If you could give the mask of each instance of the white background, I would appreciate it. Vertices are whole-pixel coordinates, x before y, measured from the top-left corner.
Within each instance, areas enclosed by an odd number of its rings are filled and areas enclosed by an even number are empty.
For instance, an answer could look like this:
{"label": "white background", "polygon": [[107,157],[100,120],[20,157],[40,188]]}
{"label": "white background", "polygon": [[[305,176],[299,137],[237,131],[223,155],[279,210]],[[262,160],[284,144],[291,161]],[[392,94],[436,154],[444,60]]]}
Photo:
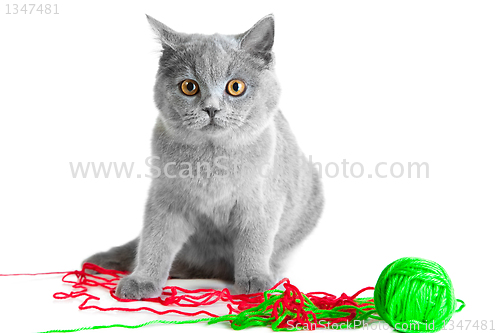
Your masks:
{"label": "white background", "polygon": [[[7,15],[4,1],[0,9],[0,178],[0,273],[42,272],[75,270],[86,256],[130,240],[139,233],[149,178],[72,179],[69,162],[135,162],[136,171],[147,172],[144,160],[149,155],[151,131],[157,112],[151,98],[160,46],[155,41],[144,14],[151,15],[176,30],[191,33],[242,33],[267,13],[275,13],[276,23],[275,53],[282,92],[281,107],[305,153],[321,163],[361,162],[365,168],[364,178],[323,178],[327,205],[317,229],[296,252],[286,274],[301,290],[352,294],[365,286],[374,285],[383,268],[398,257],[413,256],[431,259],[443,265],[452,278],[457,296],[468,304],[464,311],[454,317],[455,322],[485,320],[500,328],[496,306],[498,275],[499,172],[500,50],[500,4],[496,1],[317,1],[292,2],[250,1],[78,1],[57,1],[59,15]],[[65,289],[58,276],[46,277],[0,277],[0,301],[1,332],[29,332],[113,323],[137,324],[158,316],[78,311],[78,300],[54,301],[51,294]],[[428,162],[430,178],[367,178],[377,162]],[[167,327],[159,326],[140,329],[145,332],[162,332],[166,330],[227,330],[225,325],[206,327],[199,325]]]}

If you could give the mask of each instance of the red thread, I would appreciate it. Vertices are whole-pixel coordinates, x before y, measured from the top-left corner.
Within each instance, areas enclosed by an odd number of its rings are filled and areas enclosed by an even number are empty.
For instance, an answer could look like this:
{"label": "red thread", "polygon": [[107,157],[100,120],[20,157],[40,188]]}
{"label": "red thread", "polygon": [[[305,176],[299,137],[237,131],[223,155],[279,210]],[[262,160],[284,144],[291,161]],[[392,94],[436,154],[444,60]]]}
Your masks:
{"label": "red thread", "polygon": [[[80,271],[65,272],[62,281],[66,283],[72,284],[73,291],[69,293],[59,292],[53,295],[54,298],[59,299],[86,297],[79,306],[80,310],[95,309],[101,311],[122,311],[126,312],[147,311],[160,315],[174,313],[186,316],[196,316],[202,314],[212,317],[220,316],[205,310],[201,310],[196,312],[188,312],[175,309],[169,309],[162,311],[157,310],[147,307],[129,308],[119,307],[110,307],[106,308],[94,305],[87,305],[90,300],[99,300],[100,298],[88,293],[88,287],[102,287],[109,290],[111,297],[120,302],[136,302],[136,300],[121,299],[114,293],[119,280],[128,273],[119,271],[105,269],[93,264],[85,263]],[[225,288],[221,290],[207,289],[200,289],[190,290],[174,286],[168,286],[164,288],[161,296],[156,298],[143,299],[142,301],[160,304],[164,306],[195,307],[211,305],[221,301],[227,303],[229,313],[238,313],[244,310],[255,306],[259,304],[264,300],[263,293],[247,295],[231,295],[229,290]],[[86,270],[92,270],[105,276],[88,273]],[[70,280],[69,276],[75,276],[77,280]],[[280,281],[275,287],[276,287],[284,281]]]}
{"label": "red thread", "polygon": [[[10,274],[0,274],[0,276],[4,277],[11,276],[28,276],[47,275],[54,275],[70,273],[71,272],[66,271],[64,272],[57,272],[39,273],[28,273]],[[75,272],[79,272],[77,271],[72,271]]]}
{"label": "red thread", "polygon": [[[27,274],[0,274],[0,276],[6,276],[64,274],[62,281],[72,285],[73,290],[69,293],[57,292],[52,296],[57,299],[62,299],[86,297],[78,307],[82,310],[95,309],[101,311],[120,311],[129,312],[146,311],[161,315],[173,313],[185,316],[195,316],[203,314],[212,317],[220,316],[205,310],[194,312],[188,312],[176,309],[169,309],[162,311],[143,306],[136,308],[114,307],[102,307],[95,305],[88,305],[89,301],[94,300],[98,301],[100,298],[89,293],[88,287],[101,287],[108,290],[112,298],[120,302],[136,302],[136,300],[120,299],[115,293],[116,287],[119,281],[127,272],[105,269],[93,264],[85,263],[81,270],[62,272]],[[365,291],[375,289],[369,286],[348,297],[344,292],[340,297],[328,293],[320,292],[302,293],[285,278],[270,289],[276,289],[282,284],[285,290],[283,296],[272,307],[272,316],[277,320],[287,310],[295,314],[295,319],[287,315],[277,327],[284,328],[291,324],[309,327],[312,323],[310,319],[317,324],[316,315],[311,311],[304,311],[304,295],[316,306],[321,309],[328,310],[344,305],[351,305],[359,307],[369,304],[358,304],[354,299]],[[143,299],[142,301],[160,304],[164,306],[174,306],[182,308],[189,308],[210,305],[220,302],[227,302],[228,314],[237,314],[247,309],[255,307],[265,301],[264,293],[258,293],[246,295],[231,295],[227,287],[221,290],[207,289],[200,289],[190,290],[174,286],[168,286],[163,289],[162,296],[155,298]],[[331,324],[350,321],[356,316],[356,310],[351,308],[342,310],[347,313],[345,317],[324,319]],[[91,270],[103,275],[90,274],[86,270]],[[75,276],[76,280],[70,279],[71,276]]]}

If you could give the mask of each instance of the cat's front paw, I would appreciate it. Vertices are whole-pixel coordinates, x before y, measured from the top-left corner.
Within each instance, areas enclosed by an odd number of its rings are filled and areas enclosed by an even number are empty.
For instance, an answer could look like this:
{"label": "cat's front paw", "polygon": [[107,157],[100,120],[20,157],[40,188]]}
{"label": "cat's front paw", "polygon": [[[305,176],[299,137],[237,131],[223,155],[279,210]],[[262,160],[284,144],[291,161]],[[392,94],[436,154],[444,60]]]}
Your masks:
{"label": "cat's front paw", "polygon": [[162,288],[152,281],[146,278],[138,277],[132,275],[122,278],[119,283],[116,290],[116,294],[119,298],[126,299],[134,299],[136,300],[148,298],[154,298],[160,296],[162,292]]}
{"label": "cat's front paw", "polygon": [[271,288],[274,284],[274,280],[270,277],[266,275],[262,274],[257,274],[246,277],[236,278],[235,285],[235,289],[237,293],[250,294],[262,292],[267,290]]}

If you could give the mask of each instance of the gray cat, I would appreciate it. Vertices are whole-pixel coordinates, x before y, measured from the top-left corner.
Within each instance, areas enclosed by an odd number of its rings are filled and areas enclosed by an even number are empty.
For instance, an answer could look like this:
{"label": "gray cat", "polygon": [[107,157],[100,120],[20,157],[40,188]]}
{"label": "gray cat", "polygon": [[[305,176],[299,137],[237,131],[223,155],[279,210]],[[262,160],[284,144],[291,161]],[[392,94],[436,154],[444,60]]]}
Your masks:
{"label": "gray cat", "polygon": [[161,41],[163,49],[154,90],[154,97],[159,113],[152,140],[153,155],[151,168],[153,176],[145,211],[144,223],[140,237],[126,244],[92,256],[86,260],[104,267],[133,272],[121,280],[116,291],[119,298],[138,299],[159,296],[168,277],[185,278],[216,278],[234,282],[236,291],[242,293],[260,292],[271,287],[279,277],[283,262],[290,250],[309,234],[318,221],[323,205],[323,196],[318,174],[299,148],[286,120],[278,107],[280,91],[273,67],[274,18],[270,15],[260,20],[247,32],[237,35],[208,35],[178,33],[156,20],[148,16],[149,22]]}

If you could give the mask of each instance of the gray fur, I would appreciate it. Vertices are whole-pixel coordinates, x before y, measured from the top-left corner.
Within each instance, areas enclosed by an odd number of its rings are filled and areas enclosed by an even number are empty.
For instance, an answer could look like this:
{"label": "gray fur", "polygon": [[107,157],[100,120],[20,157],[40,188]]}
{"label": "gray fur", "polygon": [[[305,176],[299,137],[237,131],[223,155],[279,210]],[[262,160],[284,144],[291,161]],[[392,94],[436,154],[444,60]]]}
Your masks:
{"label": "gray fur", "polygon": [[[274,38],[274,20],[271,15],[262,19],[248,31],[239,35],[190,35],[178,33],[149,17],[147,17],[163,46],[155,88],[155,100],[159,113],[152,140],[153,155],[160,157],[153,160],[152,170],[163,170],[168,162],[167,173],[152,179],[142,230],[140,237],[124,245],[93,256],[85,260],[109,268],[125,270],[133,272],[119,282],[117,293],[120,297],[134,299],[158,296],[168,277],[189,278],[218,278],[235,282],[236,290],[243,293],[259,292],[269,288],[278,280],[286,254],[312,231],[320,216],[323,204],[322,190],[318,175],[299,148],[287,122],[278,107],[280,89],[274,71],[274,57],[271,50]],[[226,91],[226,84],[233,79],[244,80],[247,88],[242,96],[232,97]],[[199,83],[199,92],[193,96],[187,96],[180,92],[179,83],[186,79],[192,79]],[[188,171],[185,162],[205,167]],[[217,111],[213,117],[201,110],[209,108]],[[261,171],[263,166],[268,166],[265,174]]]}

